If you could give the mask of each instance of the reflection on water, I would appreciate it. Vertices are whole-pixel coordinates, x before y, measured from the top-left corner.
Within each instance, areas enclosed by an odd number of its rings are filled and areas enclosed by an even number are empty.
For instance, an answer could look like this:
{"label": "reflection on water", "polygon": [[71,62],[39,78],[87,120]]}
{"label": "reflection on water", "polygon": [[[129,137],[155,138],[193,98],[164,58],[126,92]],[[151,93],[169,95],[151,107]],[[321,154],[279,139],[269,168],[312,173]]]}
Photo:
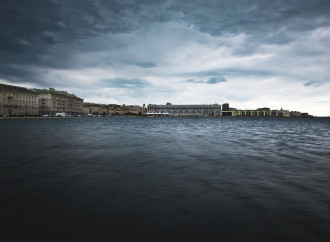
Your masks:
{"label": "reflection on water", "polygon": [[199,118],[88,118],[84,119],[0,120],[0,155],[0,201],[1,227],[6,236],[19,240],[33,239],[38,240],[91,241],[107,239],[168,241],[172,240],[229,241],[323,241],[330,241],[330,119],[297,119]]}

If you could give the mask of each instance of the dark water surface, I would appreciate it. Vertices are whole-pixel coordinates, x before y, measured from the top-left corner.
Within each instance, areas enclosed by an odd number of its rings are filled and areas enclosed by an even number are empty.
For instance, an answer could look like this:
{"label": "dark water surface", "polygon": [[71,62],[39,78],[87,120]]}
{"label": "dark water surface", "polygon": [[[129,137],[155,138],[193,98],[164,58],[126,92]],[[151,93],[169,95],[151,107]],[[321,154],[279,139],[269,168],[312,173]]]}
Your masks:
{"label": "dark water surface", "polygon": [[330,241],[330,119],[322,118],[307,119],[191,118],[88,118],[80,119],[0,120],[0,241],[194,241]]}

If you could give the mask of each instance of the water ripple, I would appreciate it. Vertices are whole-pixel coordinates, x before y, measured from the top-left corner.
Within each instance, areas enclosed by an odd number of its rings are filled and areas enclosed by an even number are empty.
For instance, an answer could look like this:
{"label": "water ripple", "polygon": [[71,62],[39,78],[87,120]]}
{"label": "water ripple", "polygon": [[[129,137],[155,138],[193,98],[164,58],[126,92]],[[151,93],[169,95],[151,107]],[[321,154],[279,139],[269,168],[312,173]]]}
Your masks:
{"label": "water ripple", "polygon": [[[231,241],[244,241],[248,238],[255,241],[328,241],[330,237],[330,119],[214,118],[90,118],[81,119],[27,120],[1,120],[0,135],[0,210],[3,229],[17,240],[44,238],[58,228],[54,240],[58,240],[66,231],[81,231],[76,235],[78,240],[92,241],[98,236],[112,239],[119,235],[121,239],[140,240],[183,241],[187,240],[214,241],[221,239]],[[17,234],[17,229],[23,233]]]}

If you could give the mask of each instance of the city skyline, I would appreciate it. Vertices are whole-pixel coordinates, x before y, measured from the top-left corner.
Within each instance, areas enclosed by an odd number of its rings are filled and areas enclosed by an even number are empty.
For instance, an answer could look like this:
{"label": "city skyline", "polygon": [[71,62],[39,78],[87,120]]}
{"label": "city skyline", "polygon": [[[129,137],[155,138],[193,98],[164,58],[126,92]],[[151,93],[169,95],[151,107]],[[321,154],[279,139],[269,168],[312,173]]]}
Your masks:
{"label": "city skyline", "polygon": [[326,1],[277,1],[273,3],[266,1],[146,1],[57,1],[53,0],[41,1],[5,1],[0,2],[0,25],[2,30],[0,34],[0,83],[4,83],[32,88],[54,88],[67,91],[81,97],[87,102],[129,104],[163,104],[170,102],[177,104],[194,104],[229,103],[233,106],[245,109],[252,109],[266,106],[276,110],[282,108],[304,112],[319,116],[330,116],[330,93],[329,72],[328,67],[330,63],[329,41],[330,35],[330,3]]}
{"label": "city skyline", "polygon": [[219,116],[258,117],[314,117],[308,113],[283,109],[272,109],[265,107],[254,109],[243,109],[231,107],[229,103],[217,104],[187,104],[189,105],[166,103],[166,105],[152,104],[140,106],[139,105],[113,104],[101,104],[86,102],[81,98],[62,90],[57,90],[53,88],[45,89],[38,89],[32,88],[28,89],[20,86],[3,84],[0,83],[0,117],[21,117],[34,116],[53,117],[57,116],[66,117],[81,117],[81,115],[120,115],[161,116],[209,117],[212,116],[221,117]]}

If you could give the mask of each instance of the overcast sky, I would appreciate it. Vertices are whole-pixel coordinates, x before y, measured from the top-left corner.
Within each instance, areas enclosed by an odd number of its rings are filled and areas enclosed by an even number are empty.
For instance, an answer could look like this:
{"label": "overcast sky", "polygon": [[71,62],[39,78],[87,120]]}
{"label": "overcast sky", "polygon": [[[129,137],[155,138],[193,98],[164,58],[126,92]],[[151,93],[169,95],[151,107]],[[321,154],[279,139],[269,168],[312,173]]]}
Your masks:
{"label": "overcast sky", "polygon": [[208,104],[229,102],[232,107],[249,109],[262,107],[295,110],[322,116],[330,116],[330,0],[281,0],[274,1],[264,0],[207,0],[142,0],[138,1],[122,0],[0,0],[0,82],[34,88],[47,88],[52,87],[73,93],[87,101],[101,103],[134,104],[142,105],[151,103],[162,104],[169,102],[176,104]]}

